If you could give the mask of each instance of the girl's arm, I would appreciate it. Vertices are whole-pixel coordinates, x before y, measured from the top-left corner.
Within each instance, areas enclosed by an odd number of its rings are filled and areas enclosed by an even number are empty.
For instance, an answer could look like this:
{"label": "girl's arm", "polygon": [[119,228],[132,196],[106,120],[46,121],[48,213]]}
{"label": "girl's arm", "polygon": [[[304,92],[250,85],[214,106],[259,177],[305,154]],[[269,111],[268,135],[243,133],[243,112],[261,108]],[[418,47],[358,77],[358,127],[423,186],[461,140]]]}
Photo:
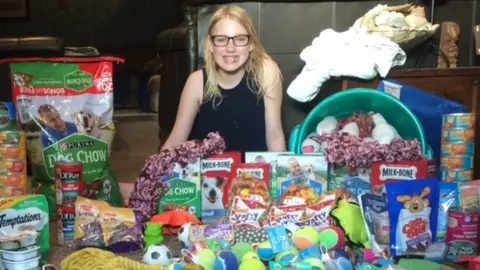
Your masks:
{"label": "girl's arm", "polygon": [[265,106],[266,137],[266,140],[268,151],[277,152],[286,151],[285,137],[283,131],[281,119],[281,110],[283,94],[281,76],[280,71],[276,63],[273,60],[269,59],[265,63],[264,72],[267,80],[273,80],[270,84],[272,87],[266,91],[264,98]]}
{"label": "girl's arm", "polygon": [[165,143],[162,145],[161,150],[171,148],[179,145],[188,140],[193,124],[201,103],[203,92],[203,77],[202,70],[199,70],[192,73],[188,78],[182,92],[178,109],[174,126]]}

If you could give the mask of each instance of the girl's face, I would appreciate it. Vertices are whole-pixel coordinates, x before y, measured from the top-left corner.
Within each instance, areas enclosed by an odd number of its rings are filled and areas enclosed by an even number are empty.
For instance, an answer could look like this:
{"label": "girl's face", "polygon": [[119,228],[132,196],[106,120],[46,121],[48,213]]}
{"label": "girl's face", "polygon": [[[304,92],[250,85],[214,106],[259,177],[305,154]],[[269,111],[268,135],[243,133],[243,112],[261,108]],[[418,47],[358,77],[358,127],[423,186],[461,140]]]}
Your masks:
{"label": "girl's face", "polygon": [[220,69],[228,73],[233,73],[241,69],[248,59],[249,55],[253,48],[251,44],[250,36],[245,28],[237,22],[229,19],[222,19],[214,26],[209,36],[214,60]]}

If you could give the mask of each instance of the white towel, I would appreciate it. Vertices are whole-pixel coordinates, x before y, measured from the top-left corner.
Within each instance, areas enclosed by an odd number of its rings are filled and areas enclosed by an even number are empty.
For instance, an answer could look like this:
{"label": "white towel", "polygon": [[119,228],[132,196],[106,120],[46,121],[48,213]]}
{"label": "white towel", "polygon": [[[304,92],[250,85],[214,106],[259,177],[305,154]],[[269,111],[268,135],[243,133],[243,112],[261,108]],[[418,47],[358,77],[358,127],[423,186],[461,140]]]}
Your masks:
{"label": "white towel", "polygon": [[323,83],[331,77],[346,76],[364,79],[373,79],[378,73],[381,77],[385,77],[393,66],[403,65],[406,60],[406,54],[397,44],[383,37],[371,35],[362,30],[352,29],[340,33],[330,29],[323,30],[318,37],[314,38],[311,45],[307,47],[300,53],[300,58],[306,63],[301,72],[289,86],[287,90],[287,94],[294,99],[300,102],[307,102],[313,99],[318,94]]}

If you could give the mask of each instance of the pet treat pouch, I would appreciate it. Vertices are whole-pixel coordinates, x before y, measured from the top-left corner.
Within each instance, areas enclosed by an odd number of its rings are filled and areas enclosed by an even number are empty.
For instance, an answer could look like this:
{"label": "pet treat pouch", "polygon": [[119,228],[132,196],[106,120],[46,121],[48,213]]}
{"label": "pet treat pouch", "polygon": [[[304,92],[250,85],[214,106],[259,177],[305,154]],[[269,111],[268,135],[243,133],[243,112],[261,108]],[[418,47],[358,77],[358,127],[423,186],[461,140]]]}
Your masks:
{"label": "pet treat pouch", "polygon": [[227,183],[230,183],[232,179],[232,166],[237,163],[241,162],[241,152],[224,152],[224,153],[211,156],[206,159],[202,159],[200,164],[201,178],[201,201],[202,211],[201,215],[203,222],[214,222],[223,217],[228,213],[229,198],[228,194]]}
{"label": "pet treat pouch", "polygon": [[[283,196],[288,196],[299,186],[312,188],[316,194],[320,195],[327,191],[328,164],[324,155],[311,155],[280,155],[277,159],[277,176],[280,192],[280,199]],[[296,200],[304,200],[309,199],[302,196],[298,197],[294,196]]]}
{"label": "pet treat pouch", "polygon": [[180,164],[176,163],[173,170],[173,175],[170,176],[164,175],[161,180],[168,186],[168,190],[160,199],[158,206],[158,212],[160,213],[173,210],[183,210],[188,212],[200,218],[202,213],[201,205],[202,207],[200,172],[200,159],[196,159],[198,161],[189,163],[183,167]]}
{"label": "pet treat pouch", "polygon": [[112,120],[113,110],[113,62],[123,62],[123,59],[113,57],[77,58],[68,58],[12,59],[10,64],[11,82],[14,102],[16,106],[21,128],[25,133],[27,140],[27,148],[33,172],[32,188],[38,193],[43,194],[47,197],[51,218],[56,215],[56,206],[54,172],[55,163],[60,160],[79,161],[83,163],[83,173],[84,185],[83,195],[97,200],[107,201],[111,205],[120,206],[123,200],[117,183],[109,164],[110,148],[115,132],[114,125]]}
{"label": "pet treat pouch", "polygon": [[45,196],[41,195],[27,195],[23,196],[18,196],[0,199],[0,235],[17,235],[34,231],[38,233],[38,239],[35,240],[40,247],[39,251],[41,256],[41,264],[43,265],[48,263],[48,255],[50,250],[49,243],[49,224],[48,205]]}
{"label": "pet treat pouch", "polygon": [[124,253],[135,252],[143,249],[143,236],[141,220],[141,212],[128,208],[110,207],[112,206],[102,205],[99,212],[100,222],[102,230],[105,247],[115,253]]}
{"label": "pet treat pouch", "polygon": [[269,170],[270,172],[269,164],[261,163],[246,164],[244,163],[237,163],[232,165],[232,171],[231,182],[227,182],[225,186],[225,191],[229,193],[229,198],[233,198],[237,196],[241,197],[242,199],[256,201],[264,204],[268,204],[270,200],[269,191]]}
{"label": "pet treat pouch", "polygon": [[437,235],[438,239],[444,240],[446,234],[448,217],[448,213],[449,209],[457,207],[459,203],[459,183],[453,182],[439,182],[439,202]]}
{"label": "pet treat pouch", "polygon": [[100,208],[104,207],[108,207],[108,204],[104,202],[91,200],[80,196],[75,200],[75,217],[74,240],[76,248],[91,247],[105,247],[102,229],[101,225]]}
{"label": "pet treat pouch", "polygon": [[386,197],[366,193],[358,196],[358,200],[362,213],[363,218],[367,231],[369,238],[371,248],[376,252],[380,252],[389,245],[389,240],[390,226],[389,222],[388,209]]}
{"label": "pet treat pouch", "polygon": [[392,255],[416,254],[425,252],[429,244],[436,241],[436,236],[438,216],[439,179],[435,178],[429,179],[405,181],[385,184],[386,189],[390,223],[390,246],[392,250]]}

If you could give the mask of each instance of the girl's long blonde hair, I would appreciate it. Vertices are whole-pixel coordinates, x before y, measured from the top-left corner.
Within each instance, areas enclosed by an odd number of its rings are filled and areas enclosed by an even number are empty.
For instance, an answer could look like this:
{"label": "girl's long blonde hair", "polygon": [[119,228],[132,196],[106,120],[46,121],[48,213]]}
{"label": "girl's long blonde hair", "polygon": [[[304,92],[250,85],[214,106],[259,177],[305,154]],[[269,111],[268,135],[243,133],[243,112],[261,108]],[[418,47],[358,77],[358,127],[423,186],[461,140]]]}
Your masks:
{"label": "girl's long blonde hair", "polygon": [[[277,69],[276,76],[270,77],[265,76],[265,62],[272,59],[266,51],[259,41],[258,35],[254,27],[251,19],[246,10],[237,6],[225,6],[216,11],[211,18],[207,33],[207,39],[215,26],[221,19],[230,19],[236,21],[246,29],[250,37],[250,44],[252,48],[244,67],[245,71],[252,76],[251,80],[247,80],[248,88],[257,95],[259,99],[264,97],[268,92],[278,81],[278,77],[281,76],[278,67],[275,63],[275,68]],[[203,102],[207,102],[213,100],[213,106],[219,105],[222,99],[222,95],[218,85],[218,73],[216,64],[211,51],[212,45],[211,40],[205,40],[204,53],[205,65],[207,76],[207,80],[205,83]],[[258,88],[258,91],[253,90]],[[218,103],[214,102],[218,100]]]}

